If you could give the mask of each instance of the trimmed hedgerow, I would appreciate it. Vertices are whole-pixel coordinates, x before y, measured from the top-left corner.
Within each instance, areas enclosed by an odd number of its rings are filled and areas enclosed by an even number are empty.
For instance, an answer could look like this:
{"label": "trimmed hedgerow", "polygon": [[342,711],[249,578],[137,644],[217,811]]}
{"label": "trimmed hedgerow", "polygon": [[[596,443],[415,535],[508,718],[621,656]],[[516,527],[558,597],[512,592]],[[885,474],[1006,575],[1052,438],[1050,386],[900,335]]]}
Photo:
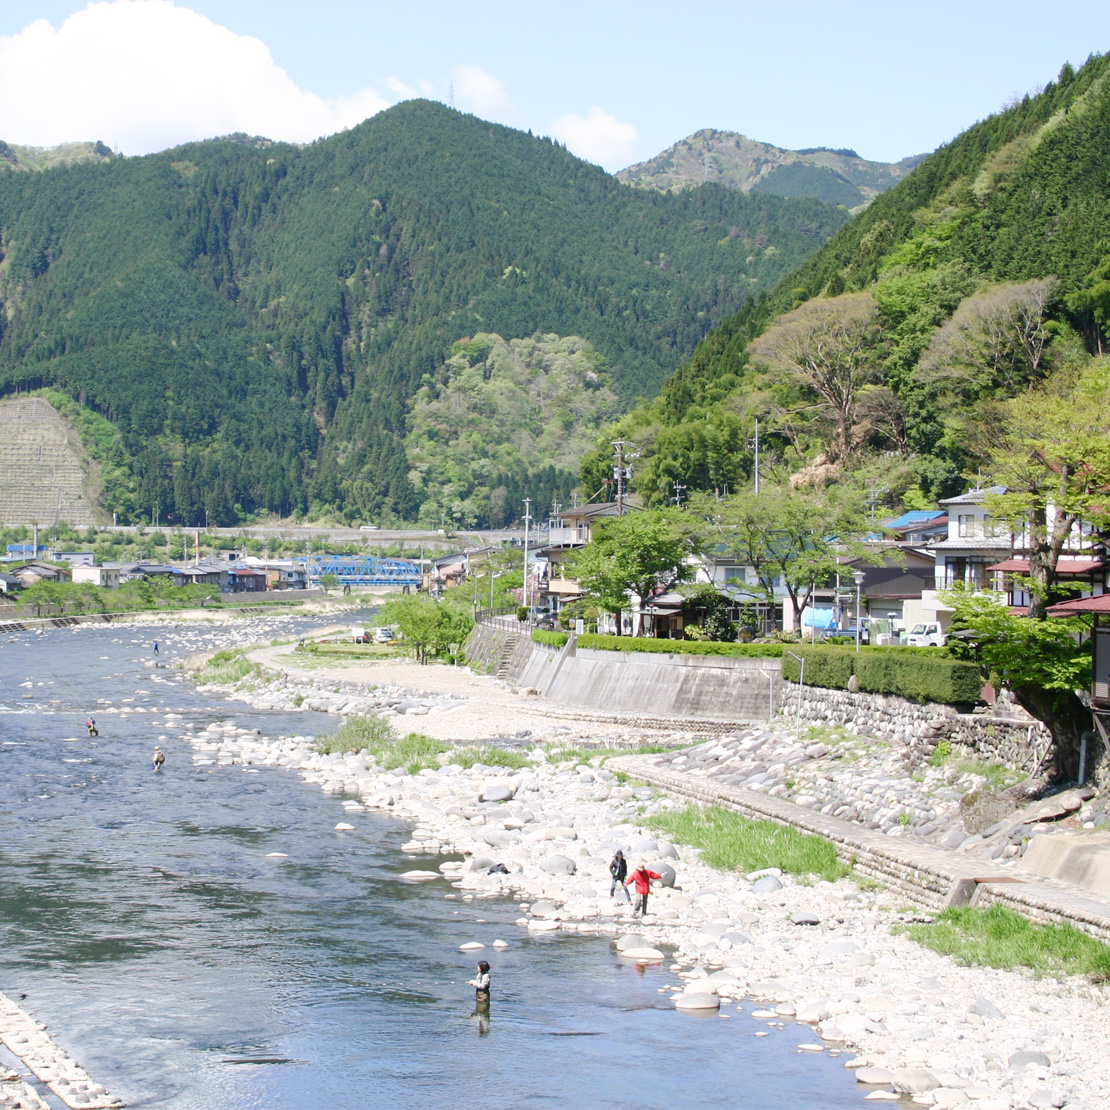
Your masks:
{"label": "trimmed hedgerow", "polygon": [[643,637],[624,637],[596,634],[584,634],[577,637],[578,648],[611,651],[739,657],[778,658],[783,656],[783,645],[774,643],[749,644],[711,641],[688,641]]}
{"label": "trimmed hedgerow", "polygon": [[[846,689],[853,674],[857,676],[858,690],[865,692],[895,695],[922,702],[930,701],[945,704],[969,704],[979,701],[982,679],[978,667],[970,663],[921,653],[916,649],[884,649],[856,652],[853,648],[797,645],[790,650],[805,660],[805,684],[834,689]],[[792,682],[800,681],[801,665],[798,659],[786,654],[783,659],[783,678]]]}
{"label": "trimmed hedgerow", "polygon": [[531,639],[535,642],[557,648],[561,648],[566,644],[569,634],[565,632],[553,631],[538,629],[532,632]]}

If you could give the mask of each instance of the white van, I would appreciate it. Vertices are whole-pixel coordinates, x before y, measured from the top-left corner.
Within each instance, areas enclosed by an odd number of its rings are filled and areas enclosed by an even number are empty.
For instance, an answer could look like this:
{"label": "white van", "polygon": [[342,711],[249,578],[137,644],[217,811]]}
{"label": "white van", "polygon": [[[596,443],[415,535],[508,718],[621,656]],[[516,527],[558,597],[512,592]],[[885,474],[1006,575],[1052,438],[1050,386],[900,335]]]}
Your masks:
{"label": "white van", "polygon": [[912,628],[907,638],[907,645],[916,647],[945,646],[946,636],[938,623],[919,623]]}

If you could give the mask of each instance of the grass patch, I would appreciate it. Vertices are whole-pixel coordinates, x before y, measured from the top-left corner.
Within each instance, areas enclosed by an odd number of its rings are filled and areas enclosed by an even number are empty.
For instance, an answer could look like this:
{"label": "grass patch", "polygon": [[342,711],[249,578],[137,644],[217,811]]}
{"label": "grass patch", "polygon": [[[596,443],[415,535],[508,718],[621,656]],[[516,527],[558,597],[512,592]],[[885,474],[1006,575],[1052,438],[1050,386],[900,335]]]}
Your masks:
{"label": "grass patch", "polygon": [[451,761],[467,769],[477,764],[520,770],[533,766],[532,761],[527,754],[520,751],[494,747],[482,746],[484,747],[467,747],[456,749],[451,752]]}
{"label": "grass patch", "polygon": [[417,774],[420,770],[438,767],[438,755],[450,750],[450,746],[423,734],[413,732],[399,738],[390,721],[376,714],[349,717],[335,733],[318,738],[314,746],[317,752],[324,754],[355,752],[365,749],[384,769],[391,770],[402,768],[409,774]]}
{"label": "grass patch", "polygon": [[946,740],[940,740],[928,759],[929,765],[933,767],[941,767],[945,765],[951,757],[953,751],[951,742]]}
{"label": "grass patch", "polygon": [[1110,946],[1070,925],[1035,924],[1005,907],[994,905],[985,910],[966,908],[947,909],[930,925],[920,924],[895,927],[895,931],[936,952],[947,955],[963,965],[981,965],[1004,969],[1028,968],[1038,976],[1065,977],[1080,974],[1100,983],[1110,979]]}
{"label": "grass patch", "polygon": [[193,674],[197,684],[233,685],[251,676],[258,681],[272,681],[272,676],[260,665],[249,660],[244,649],[227,649],[216,653]]}
{"label": "grass patch", "polygon": [[972,758],[957,760],[954,766],[955,770],[960,773],[970,773],[986,779],[990,788],[995,791],[1002,790],[1028,777],[1025,772],[1019,771],[1000,763],[988,763]]}
{"label": "grass patch", "polygon": [[720,807],[702,807],[692,804],[676,812],[652,818],[651,827],[668,835],[671,840],[700,848],[705,862],[716,868],[746,872],[772,867],[797,876],[814,875],[832,882],[850,873],[850,868],[839,860],[832,841],[768,821],[753,821]]}

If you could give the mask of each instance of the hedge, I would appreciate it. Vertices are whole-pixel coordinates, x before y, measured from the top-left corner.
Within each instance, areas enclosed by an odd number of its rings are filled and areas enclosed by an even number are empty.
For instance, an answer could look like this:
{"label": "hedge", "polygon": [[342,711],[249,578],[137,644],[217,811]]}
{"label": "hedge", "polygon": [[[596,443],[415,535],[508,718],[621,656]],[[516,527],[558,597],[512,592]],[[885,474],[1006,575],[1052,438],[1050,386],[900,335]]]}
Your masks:
{"label": "hedge", "polygon": [[783,645],[776,643],[739,643],[729,642],[673,640],[650,637],[631,637],[594,634],[582,634],[577,637],[577,646],[586,649],[613,651],[741,657],[765,657],[780,658],[783,654]]}
{"label": "hedge", "polygon": [[[978,703],[983,680],[978,667],[970,663],[923,653],[913,648],[876,650],[856,652],[853,648],[797,645],[790,650],[805,660],[805,685],[845,690],[853,673],[857,676],[859,691],[895,695],[916,701],[958,705]],[[786,681],[799,682],[801,668],[798,659],[786,654],[783,658],[783,676]]]}
{"label": "hedge", "polygon": [[569,637],[568,633],[564,632],[537,629],[532,632],[531,639],[535,642],[557,648],[562,648],[566,643]]}

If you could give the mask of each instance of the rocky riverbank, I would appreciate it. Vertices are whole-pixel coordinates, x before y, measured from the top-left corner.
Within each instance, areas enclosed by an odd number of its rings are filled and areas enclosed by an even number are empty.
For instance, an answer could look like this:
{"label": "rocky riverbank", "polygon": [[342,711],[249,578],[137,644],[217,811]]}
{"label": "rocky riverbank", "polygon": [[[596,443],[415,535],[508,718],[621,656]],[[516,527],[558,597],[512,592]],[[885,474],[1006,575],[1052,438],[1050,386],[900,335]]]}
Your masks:
{"label": "rocky riverbank", "polygon": [[[495,741],[527,752],[530,766],[517,773],[451,763],[414,775],[384,771],[363,754],[320,756],[308,736],[268,739],[224,724],[184,735],[200,764],[282,766],[343,801],[339,834],[357,831],[358,815],[370,808],[412,823],[410,881],[444,882],[447,900],[513,896],[520,905],[519,928],[539,932],[609,935],[629,960],[665,960],[674,973],[671,995],[677,1010],[729,1016],[743,1007],[772,1029],[795,1023],[800,1051],[852,1051],[849,1063],[870,1100],[912,1098],[914,1104],[1008,1110],[1053,1106],[1084,1110],[1110,1105],[1110,1083],[1094,1065],[1107,1046],[1105,988],[1077,978],[1062,981],[982,968],[962,968],[891,931],[915,913],[881,890],[862,890],[851,880],[809,883],[778,874],[726,875],[701,863],[696,851],[657,840],[650,819],[681,804],[655,790],[622,781],[597,758],[558,761],[557,746],[658,742],[624,728],[543,717],[542,706],[486,679],[449,668],[389,664],[366,677],[295,675],[287,670],[280,697],[307,707],[316,696],[347,699],[333,713],[373,707],[443,739]],[[956,810],[963,783],[934,767],[914,781],[885,747],[857,737],[798,740],[786,730],[751,729],[659,757],[698,775],[734,760],[730,774],[765,775],[768,793],[780,784],[802,804],[856,807],[851,816],[899,836]],[[608,861],[617,846],[674,882],[652,894],[649,917],[635,921],[624,901],[609,899]],[[236,696],[274,698],[274,683]],[[491,952],[497,936],[474,935]],[[766,770],[739,767],[758,756]],[[283,668],[282,649],[269,663]]]}

